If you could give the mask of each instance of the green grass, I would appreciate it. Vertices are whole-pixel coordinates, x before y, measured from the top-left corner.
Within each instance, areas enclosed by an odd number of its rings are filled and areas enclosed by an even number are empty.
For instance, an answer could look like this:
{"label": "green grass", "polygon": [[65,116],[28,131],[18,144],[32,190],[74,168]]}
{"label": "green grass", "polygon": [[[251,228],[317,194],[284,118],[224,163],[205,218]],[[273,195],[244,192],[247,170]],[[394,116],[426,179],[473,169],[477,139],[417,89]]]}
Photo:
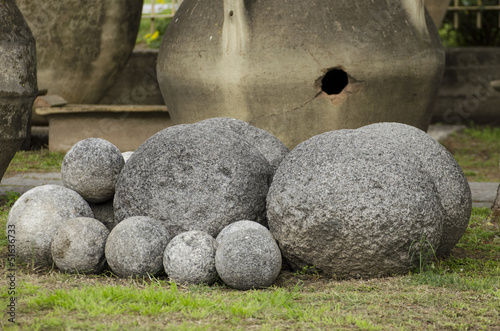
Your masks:
{"label": "green grass", "polygon": [[4,176],[11,176],[17,173],[34,172],[59,172],[65,153],[51,152],[45,149],[36,151],[20,151],[16,153],[9,166]]}
{"label": "green grass", "polygon": [[466,128],[461,132],[454,133],[451,137],[445,139],[442,143],[453,155],[463,170],[469,181],[491,181],[500,182],[500,170],[499,166],[500,160],[500,127],[483,126],[473,125]]}

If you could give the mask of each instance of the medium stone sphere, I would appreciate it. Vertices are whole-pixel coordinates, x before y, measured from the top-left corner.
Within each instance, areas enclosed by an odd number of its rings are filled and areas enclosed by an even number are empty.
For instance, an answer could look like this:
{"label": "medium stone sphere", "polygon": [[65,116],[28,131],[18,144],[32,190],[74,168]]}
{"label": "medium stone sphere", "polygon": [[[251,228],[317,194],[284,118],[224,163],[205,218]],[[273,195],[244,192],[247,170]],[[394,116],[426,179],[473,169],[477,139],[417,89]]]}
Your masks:
{"label": "medium stone sphere", "polygon": [[61,174],[64,185],[76,191],[89,202],[103,202],[112,199],[115,191],[115,184],[118,176],[125,163],[124,159],[117,147],[104,139],[96,138],[90,138],[81,141],[74,145],[67,153],[64,158],[61,168]]}
{"label": "medium stone sphere", "polygon": [[72,218],[63,223],[63,224],[55,234],[52,239],[51,246],[51,251],[52,257],[57,267],[63,271],[73,273],[98,273],[103,269],[105,262],[105,256],[104,252],[106,241],[109,231],[101,222],[92,218],[80,217],[78,218]]}
{"label": "medium stone sphere", "polygon": [[16,239],[15,246],[17,258],[24,263],[32,263],[35,265],[52,265],[53,262],[50,249],[50,244],[53,236],[62,225],[66,221],[71,218],[80,217],[93,217],[92,210],[86,201],[78,194],[74,191],[65,187],[57,185],[45,185],[31,189],[20,197],[12,207],[8,217],[7,228],[7,233],[12,233],[8,230],[14,230]]}
{"label": "medium stone sphere", "polygon": [[421,160],[424,167],[429,173],[437,188],[445,214],[441,239],[440,244],[436,251],[437,255],[447,255],[464,234],[468,226],[471,215],[472,207],[472,200],[470,187],[462,170],[452,155],[438,142],[423,131],[415,127],[399,123],[378,123],[372,125],[366,126],[360,129],[388,139],[392,139],[394,143],[400,144],[401,148],[405,149],[409,152],[414,154]]}
{"label": "medium stone sphere", "polygon": [[173,236],[192,230],[204,231],[214,237],[227,225],[242,219],[254,220],[260,223],[265,222],[265,202],[272,171],[270,164],[256,148],[245,141],[238,134],[221,128],[198,125],[180,125],[165,129],[150,138],[138,149],[125,165],[117,181],[114,201],[115,217],[118,222],[128,217],[139,215],[145,215],[162,221]]}
{"label": "medium stone sphere", "polygon": [[179,234],[170,241],[165,250],[163,260],[165,271],[170,278],[177,283],[193,285],[206,284],[211,285],[217,280],[217,272],[215,266],[215,256],[217,247],[217,243],[214,238],[205,232],[193,230]]}
{"label": "medium stone sphere", "polygon": [[278,242],[284,257],[293,269],[299,270],[306,266],[314,266],[319,271],[329,276],[344,278],[368,278],[407,273],[414,265],[418,257],[431,255],[440,242],[445,214],[436,185],[423,163],[415,154],[409,153],[407,147],[377,134],[359,130],[339,130],[325,133],[314,137],[296,147],[281,164],[276,173],[268,195],[267,206],[270,231]]}
{"label": "medium stone sphere", "polygon": [[243,220],[231,224],[227,226],[220,232],[216,238],[217,243],[221,243],[228,234],[238,231],[245,231],[249,229],[253,229],[268,234],[274,241],[274,238],[268,229],[262,225],[253,221]]}
{"label": "medium stone sphere", "polygon": [[281,252],[275,240],[269,235],[258,229],[248,229],[244,231],[237,231],[227,234],[221,242],[217,250],[215,258],[215,263],[217,271],[221,279],[230,287],[241,290],[245,290],[263,288],[270,286],[278,276],[280,272],[282,264]]}
{"label": "medium stone sphere", "polygon": [[148,217],[140,216],[136,216],[127,219],[116,225],[110,233],[107,240],[105,248],[105,254],[108,264],[114,273],[121,277],[137,277],[149,275],[155,275],[163,270],[163,254],[167,245],[171,238],[169,233],[161,222]]}

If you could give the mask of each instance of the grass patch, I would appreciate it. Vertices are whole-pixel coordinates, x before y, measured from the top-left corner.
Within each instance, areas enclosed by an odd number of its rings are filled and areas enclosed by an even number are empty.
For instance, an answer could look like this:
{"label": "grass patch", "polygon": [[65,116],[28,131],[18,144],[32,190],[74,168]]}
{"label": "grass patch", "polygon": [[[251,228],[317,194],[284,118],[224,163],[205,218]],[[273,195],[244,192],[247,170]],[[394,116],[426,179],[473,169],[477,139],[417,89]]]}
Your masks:
{"label": "grass patch", "polygon": [[55,152],[51,152],[46,149],[34,151],[18,151],[12,160],[5,174],[6,177],[12,176],[18,173],[35,172],[59,172],[65,155],[64,153]]}
{"label": "grass patch", "polygon": [[463,170],[466,176],[469,181],[479,181],[500,182],[500,171],[499,167],[500,159],[500,127],[483,126],[473,125],[453,134],[442,142],[442,143],[453,155]]}

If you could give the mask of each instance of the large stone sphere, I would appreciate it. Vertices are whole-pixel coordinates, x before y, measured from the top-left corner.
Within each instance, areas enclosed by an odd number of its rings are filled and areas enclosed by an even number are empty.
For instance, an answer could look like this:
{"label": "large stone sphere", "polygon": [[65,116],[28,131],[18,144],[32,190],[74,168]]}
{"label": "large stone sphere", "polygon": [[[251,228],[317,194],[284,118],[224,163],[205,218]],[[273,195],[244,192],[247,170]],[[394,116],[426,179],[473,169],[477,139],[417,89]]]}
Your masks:
{"label": "large stone sphere", "polygon": [[63,271],[73,273],[98,273],[103,269],[105,262],[105,256],[104,252],[106,241],[109,231],[101,222],[92,218],[80,217],[78,218],[72,218],[66,221],[53,236],[51,244],[51,251],[52,257],[57,267]]}
{"label": "large stone sphere", "polygon": [[275,240],[270,236],[257,229],[248,229],[244,231],[237,231],[227,234],[220,243],[216,253],[215,260],[216,269],[221,279],[230,287],[241,290],[245,290],[263,288],[270,286],[278,276],[281,270],[282,263],[281,252]]}
{"label": "large stone sphere", "polygon": [[272,172],[272,168],[261,153],[235,133],[220,128],[197,125],[180,125],[163,130],[149,139],[136,151],[123,168],[116,185],[116,192],[114,200],[116,222],[135,215],[145,215],[162,221],[173,236],[192,230],[204,231],[214,237],[228,224],[244,219],[253,220],[261,223],[265,222],[265,201]]}
{"label": "large stone sphere", "polygon": [[140,216],[136,216],[127,219],[116,225],[110,233],[107,240],[105,248],[105,254],[108,264],[114,273],[121,277],[139,277],[148,275],[155,275],[163,270],[163,254],[168,243],[171,237],[169,233],[161,222],[148,217]]}
{"label": "large stone sphere", "polygon": [[81,141],[74,145],[67,153],[64,158],[61,168],[61,174],[64,185],[76,191],[89,202],[104,202],[113,198],[115,190],[115,184],[119,174],[125,163],[122,155],[117,147],[111,143],[103,139],[97,138],[90,138]]}
{"label": "large stone sphere", "polygon": [[440,244],[436,251],[437,255],[447,255],[464,234],[468,226],[472,209],[472,200],[470,187],[462,170],[454,158],[440,143],[436,141],[423,131],[414,127],[398,123],[378,123],[361,128],[360,130],[366,131],[388,139],[392,139],[394,143],[400,144],[400,149],[405,149],[409,152],[414,154],[421,160],[424,167],[428,172],[435,184],[445,213],[442,235]]}
{"label": "large stone sphere", "polygon": [[312,266],[329,276],[342,277],[375,277],[406,273],[412,268],[417,258],[431,255],[440,242],[445,214],[436,185],[421,161],[416,155],[408,152],[407,147],[377,134],[359,130],[339,130],[318,135],[297,146],[285,159],[276,172],[267,200],[269,226],[290,266],[295,269]]}
{"label": "large stone sphere", "polygon": [[50,244],[53,236],[56,232],[68,219],[76,217],[93,217],[92,210],[86,201],[74,191],[65,187],[57,185],[46,185],[31,189],[20,197],[13,206],[8,217],[7,230],[14,230],[16,239],[15,246],[17,258],[24,263],[32,263],[35,265],[51,265],[53,261],[50,249]]}
{"label": "large stone sphere", "polygon": [[165,271],[169,277],[178,284],[195,285],[206,284],[211,285],[217,280],[217,272],[215,266],[215,256],[217,247],[217,243],[214,238],[205,232],[195,230],[182,233],[173,238],[166,247],[163,260]]}

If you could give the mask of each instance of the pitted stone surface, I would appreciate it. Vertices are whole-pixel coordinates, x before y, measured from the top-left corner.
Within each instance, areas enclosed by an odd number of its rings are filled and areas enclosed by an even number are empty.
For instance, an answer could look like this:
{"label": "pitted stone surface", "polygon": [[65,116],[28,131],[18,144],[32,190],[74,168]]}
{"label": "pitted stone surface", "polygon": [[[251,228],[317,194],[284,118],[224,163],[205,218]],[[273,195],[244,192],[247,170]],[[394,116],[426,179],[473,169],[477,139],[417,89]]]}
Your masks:
{"label": "pitted stone surface", "polygon": [[241,290],[245,290],[263,288],[270,286],[278,276],[280,272],[282,264],[281,253],[278,246],[273,238],[262,231],[254,229],[249,229],[245,231],[237,231],[227,234],[219,245],[215,258],[216,269],[221,279],[230,287]]}
{"label": "pitted stone surface", "polygon": [[339,277],[374,277],[406,273],[420,254],[432,254],[428,244],[438,248],[441,238],[444,215],[438,192],[431,177],[419,158],[391,139],[364,131],[342,130],[318,135],[297,146],[285,159],[277,170],[268,195],[268,218],[270,230],[278,242],[285,258],[294,269],[299,269],[307,265],[313,266],[328,275]]}
{"label": "pitted stone surface", "polygon": [[52,257],[57,267],[63,271],[73,273],[98,273],[103,269],[105,262],[105,256],[104,252],[106,241],[109,231],[101,222],[92,218],[80,217],[78,218],[72,218],[63,223],[63,224],[55,234],[52,239],[51,246],[51,251]]}
{"label": "pitted stone surface", "polygon": [[169,233],[161,222],[148,217],[140,216],[135,216],[127,219],[116,225],[110,233],[105,248],[105,254],[108,264],[115,274],[121,277],[137,277],[149,275],[155,275],[163,270],[163,254],[166,247],[171,238]]}
{"label": "pitted stone surface", "polygon": [[238,134],[218,128],[198,125],[180,125],[165,129],[147,140],[134,154],[125,165],[117,182],[114,202],[115,216],[117,223],[130,216],[145,215],[162,221],[173,236],[191,230],[204,231],[214,237],[226,226],[241,219],[248,219],[265,223],[265,201],[272,172],[272,168],[264,157],[251,145],[242,139]]}
{"label": "pitted stone surface", "polygon": [[47,185],[34,188],[22,195],[13,206],[8,216],[7,231],[14,229],[16,240],[16,253],[19,260],[26,263],[33,263],[36,265],[51,265],[53,261],[50,250],[50,245],[52,237],[64,222],[70,218],[79,217],[93,217],[92,210],[86,201],[74,191],[65,187],[57,185]]}
{"label": "pitted stone surface", "polygon": [[61,168],[61,174],[63,182],[65,186],[74,190],[84,197],[88,202],[103,202],[112,199],[114,194],[116,181],[119,174],[125,163],[124,159],[117,147],[104,139],[96,138],[90,138],[81,141],[74,145],[67,153],[64,158]]}
{"label": "pitted stone surface", "polygon": [[221,243],[228,234],[238,231],[245,231],[249,229],[253,229],[264,233],[269,235],[274,241],[274,238],[268,229],[262,225],[253,221],[243,220],[231,224],[227,226],[220,232],[216,238],[217,243]]}
{"label": "pitted stone surface", "polygon": [[113,199],[105,202],[99,203],[89,203],[90,206],[94,214],[94,218],[104,224],[109,231],[113,229],[116,224],[114,218]]}
{"label": "pitted stone surface", "polygon": [[215,256],[217,247],[217,243],[214,238],[205,232],[195,230],[182,233],[173,238],[167,246],[164,253],[163,262],[165,270],[169,278],[179,284],[189,284],[193,285],[206,284],[211,285],[217,280],[217,272],[215,266]]}
{"label": "pitted stone surface", "polygon": [[275,171],[285,156],[289,153],[289,149],[276,137],[270,133],[266,131],[253,126],[246,122],[232,118],[218,117],[220,118],[212,118],[196,123],[199,125],[205,125],[217,127],[232,131],[240,135],[242,139],[246,140],[249,143],[257,148],[268,161],[274,170]]}
{"label": "pitted stone surface", "polygon": [[470,219],[472,207],[472,200],[470,187],[462,170],[451,154],[438,142],[433,139],[423,131],[417,128],[403,124],[397,123],[379,123],[363,127],[360,129],[394,141],[400,144],[400,149],[406,149],[408,152],[413,153],[420,159],[424,167],[429,173],[437,188],[445,214],[442,234],[440,246],[437,250],[437,255],[447,255],[464,234]]}

